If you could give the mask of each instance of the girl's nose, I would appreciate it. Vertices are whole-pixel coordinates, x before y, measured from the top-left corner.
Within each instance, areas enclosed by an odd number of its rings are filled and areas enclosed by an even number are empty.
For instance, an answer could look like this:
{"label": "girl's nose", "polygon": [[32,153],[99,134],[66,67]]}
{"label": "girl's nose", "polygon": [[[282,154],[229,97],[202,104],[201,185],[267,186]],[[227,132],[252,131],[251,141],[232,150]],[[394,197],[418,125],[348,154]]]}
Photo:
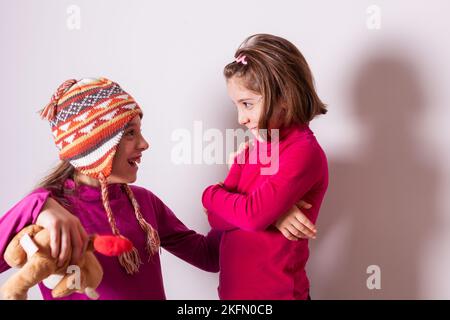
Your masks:
{"label": "girl's nose", "polygon": [[249,121],[248,117],[244,114],[242,113],[244,112],[239,111],[238,114],[238,122],[239,124],[244,125],[249,122]]}
{"label": "girl's nose", "polygon": [[139,149],[141,149],[143,151],[147,150],[149,147],[149,145],[145,138],[141,135],[141,138],[139,144]]}

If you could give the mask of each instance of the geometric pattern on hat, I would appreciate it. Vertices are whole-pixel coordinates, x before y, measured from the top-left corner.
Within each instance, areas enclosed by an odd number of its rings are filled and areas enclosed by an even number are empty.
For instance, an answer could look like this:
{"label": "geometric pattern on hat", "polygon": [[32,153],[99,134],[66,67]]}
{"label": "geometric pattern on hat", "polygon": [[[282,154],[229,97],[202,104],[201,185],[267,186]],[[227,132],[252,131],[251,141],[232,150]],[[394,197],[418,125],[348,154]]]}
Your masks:
{"label": "geometric pattern on hat", "polygon": [[127,124],[137,115],[142,115],[142,111],[133,98],[116,83],[106,78],[86,78],[78,81],[69,79],[60,86],[47,107],[42,111],[49,116],[50,124],[55,143],[59,151],[60,159],[68,161],[81,172],[94,178],[98,178],[101,172],[105,178],[111,174],[112,163],[116,150]]}

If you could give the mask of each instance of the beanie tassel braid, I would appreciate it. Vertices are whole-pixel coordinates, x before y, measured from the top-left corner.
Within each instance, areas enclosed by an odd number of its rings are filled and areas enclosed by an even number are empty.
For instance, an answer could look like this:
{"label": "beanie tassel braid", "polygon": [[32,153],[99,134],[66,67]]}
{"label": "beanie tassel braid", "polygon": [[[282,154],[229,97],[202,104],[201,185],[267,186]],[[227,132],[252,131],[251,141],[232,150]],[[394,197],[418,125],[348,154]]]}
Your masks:
{"label": "beanie tassel braid", "polygon": [[141,213],[139,205],[130,187],[125,183],[124,187],[127,194],[135,210],[135,214],[141,228],[146,234],[146,249],[149,256],[149,260],[156,253],[157,253],[160,246],[160,240],[158,234],[154,228],[144,219]]}
{"label": "beanie tassel braid", "polygon": [[[131,251],[123,253],[119,256],[119,262],[125,269],[128,274],[133,274],[138,272],[140,264],[142,263],[137,249],[133,245],[133,249]],[[102,173],[99,176],[99,181],[100,181],[102,197],[103,205],[106,211],[109,223],[112,229],[114,235],[121,236],[120,232],[117,227],[111,208],[109,204],[107,185],[106,179]]]}

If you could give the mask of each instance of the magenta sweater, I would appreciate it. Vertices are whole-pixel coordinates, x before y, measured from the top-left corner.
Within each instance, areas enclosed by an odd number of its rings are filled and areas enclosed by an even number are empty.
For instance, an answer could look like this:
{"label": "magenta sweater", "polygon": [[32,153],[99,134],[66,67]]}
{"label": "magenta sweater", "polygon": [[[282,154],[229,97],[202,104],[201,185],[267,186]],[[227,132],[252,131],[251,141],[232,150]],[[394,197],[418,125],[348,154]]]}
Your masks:
{"label": "magenta sweater", "polygon": [[[309,126],[303,125],[281,130],[280,134],[278,171],[270,175],[261,175],[261,168],[272,166],[266,162],[248,163],[256,151],[255,146],[245,153],[246,160],[244,164],[234,163],[224,183],[224,187],[217,185],[210,186],[204,191],[202,199],[204,207],[209,211],[208,219],[213,228],[225,231],[220,245],[220,274],[219,295],[221,299],[306,299],[309,291],[309,283],[305,270],[305,266],[309,255],[308,240],[301,240],[296,242],[287,240],[272,224],[298,201],[303,199],[312,204],[312,209],[303,211],[314,224],[328,185],[328,170],[326,157]],[[265,142],[265,147],[270,151],[274,147]],[[264,142],[255,144],[259,149]]]}
{"label": "magenta sweater", "polygon": [[[138,273],[133,275],[128,275],[115,257],[108,257],[95,253],[104,270],[104,276],[102,282],[97,290],[100,295],[100,299],[166,299],[164,289],[159,254],[149,262],[145,247],[145,234],[138,225],[131,203],[119,184],[113,184],[108,187],[111,208],[114,214],[118,228],[122,234],[130,239],[138,250],[143,262]],[[188,229],[159,198],[149,191],[141,187],[131,186],[136,199],[140,205],[143,216],[158,232],[161,240],[161,246],[178,257],[204,270],[212,272],[219,272],[218,251],[221,235],[221,231],[211,231],[206,237]],[[3,259],[5,249],[12,237],[25,226],[34,223],[49,194],[45,189],[38,189],[22,200],[0,218],[0,273],[10,268]],[[66,196],[71,206],[71,212],[79,218],[88,234],[111,234],[111,229],[101,199],[101,193],[99,188],[83,185],[78,188],[78,196]],[[52,300],[51,291],[41,284],[39,286],[44,299]],[[73,294],[64,299],[88,299],[85,295]],[[65,184],[67,188],[75,188],[73,180],[67,180]]]}

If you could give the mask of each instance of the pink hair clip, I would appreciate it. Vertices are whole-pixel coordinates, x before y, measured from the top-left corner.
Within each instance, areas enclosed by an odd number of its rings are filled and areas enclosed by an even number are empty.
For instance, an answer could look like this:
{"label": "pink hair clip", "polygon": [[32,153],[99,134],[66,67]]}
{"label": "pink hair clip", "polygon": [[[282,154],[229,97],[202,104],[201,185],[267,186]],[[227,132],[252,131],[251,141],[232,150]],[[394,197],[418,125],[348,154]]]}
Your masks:
{"label": "pink hair clip", "polygon": [[239,57],[234,60],[238,63],[241,63],[245,65],[247,65],[246,56],[244,55],[240,55]]}

